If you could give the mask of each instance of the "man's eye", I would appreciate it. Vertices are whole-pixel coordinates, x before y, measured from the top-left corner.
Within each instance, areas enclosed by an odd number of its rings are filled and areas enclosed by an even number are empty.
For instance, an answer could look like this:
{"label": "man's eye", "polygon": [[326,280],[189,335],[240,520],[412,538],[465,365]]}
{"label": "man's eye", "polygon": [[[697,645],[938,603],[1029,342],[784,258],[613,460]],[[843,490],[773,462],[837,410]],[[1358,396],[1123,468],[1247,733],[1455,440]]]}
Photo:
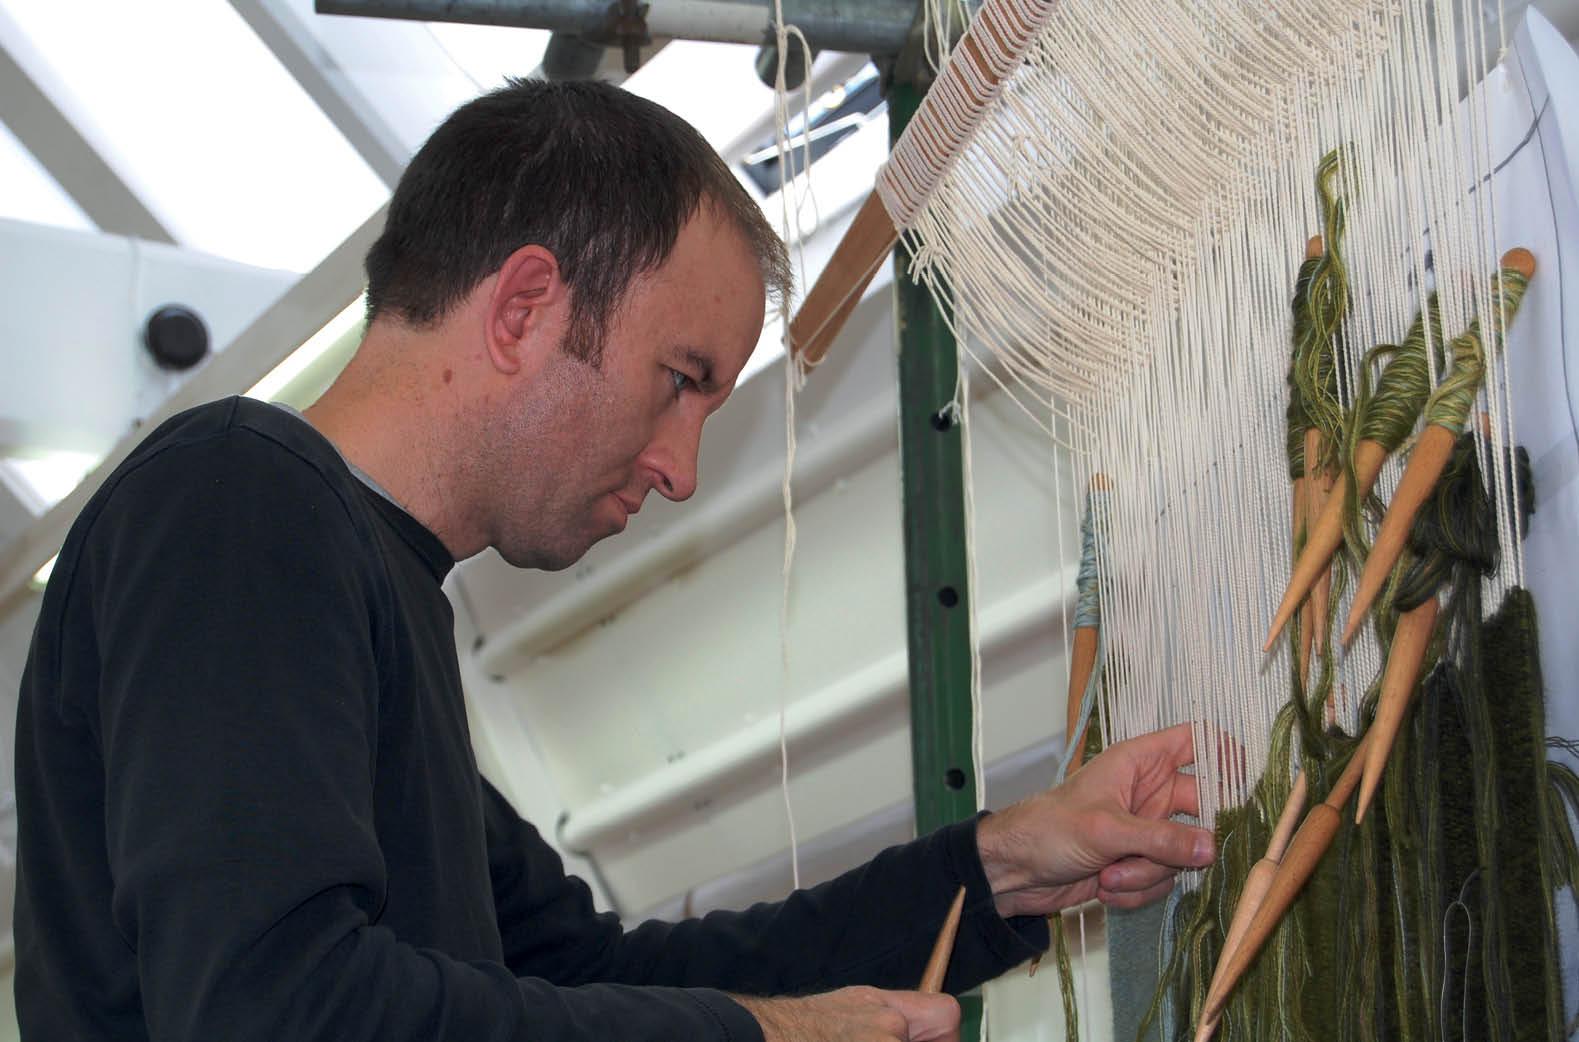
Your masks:
{"label": "man's eye", "polygon": [[673,386],[674,393],[677,395],[688,387],[693,385],[693,381],[684,373],[673,369],[669,370]]}

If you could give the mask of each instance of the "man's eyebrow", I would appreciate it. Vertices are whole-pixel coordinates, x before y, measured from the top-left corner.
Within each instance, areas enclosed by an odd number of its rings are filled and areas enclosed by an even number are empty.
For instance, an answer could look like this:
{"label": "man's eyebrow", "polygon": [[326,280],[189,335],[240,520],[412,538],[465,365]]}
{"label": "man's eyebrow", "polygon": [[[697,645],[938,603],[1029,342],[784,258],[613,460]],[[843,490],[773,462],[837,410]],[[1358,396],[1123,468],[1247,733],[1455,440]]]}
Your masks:
{"label": "man's eyebrow", "polygon": [[713,381],[713,372],[714,368],[712,360],[700,351],[694,348],[685,348],[683,352],[683,357],[694,369],[699,374],[695,379],[696,385],[702,390],[709,393],[717,389]]}

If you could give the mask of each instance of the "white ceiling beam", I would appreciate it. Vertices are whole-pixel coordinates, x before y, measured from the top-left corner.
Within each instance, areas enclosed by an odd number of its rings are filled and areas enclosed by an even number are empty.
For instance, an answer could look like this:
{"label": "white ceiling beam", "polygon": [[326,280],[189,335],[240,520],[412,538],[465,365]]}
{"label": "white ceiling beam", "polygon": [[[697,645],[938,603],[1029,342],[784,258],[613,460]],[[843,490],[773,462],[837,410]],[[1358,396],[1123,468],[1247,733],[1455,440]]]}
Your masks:
{"label": "white ceiling beam", "polygon": [[159,407],[144,418],[140,428],[118,442],[101,464],[70,493],[0,551],[0,621],[25,602],[31,577],[58,552],[72,523],[102,483],[152,429],[189,407],[248,390],[358,296],[365,284],[362,265],[366,252],[382,229],[386,211],[381,207],[313,270],[307,273]]}
{"label": "white ceiling beam", "polygon": [[36,55],[21,28],[0,8],[0,106],[0,117],[36,160],[102,231],[157,242],[174,243],[172,235],[51,99],[47,90],[47,65]]}
{"label": "white ceiling beam", "polygon": [[336,62],[303,19],[283,0],[229,0],[235,10],[290,73],[380,179],[393,189],[411,155],[407,145],[358,86],[342,64]]}

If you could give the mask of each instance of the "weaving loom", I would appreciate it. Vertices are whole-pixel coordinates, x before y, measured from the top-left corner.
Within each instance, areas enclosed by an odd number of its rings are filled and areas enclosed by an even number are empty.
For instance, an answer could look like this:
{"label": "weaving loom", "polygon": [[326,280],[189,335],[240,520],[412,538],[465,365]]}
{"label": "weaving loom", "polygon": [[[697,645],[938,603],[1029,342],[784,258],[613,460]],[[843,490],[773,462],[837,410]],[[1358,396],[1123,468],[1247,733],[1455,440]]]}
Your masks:
{"label": "weaving loom", "polygon": [[[1092,488],[1077,645],[1095,653],[1087,682],[1072,681],[1068,735],[1109,743],[1182,721],[1195,721],[1203,820],[1219,831],[1221,862],[1184,885],[1158,942],[1166,965],[1153,1001],[1121,1018],[1144,1037],[1567,1038],[1575,1032],[1556,936],[1558,889],[1579,882],[1570,811],[1579,810],[1579,775],[1548,755],[1537,632],[1543,582],[1573,585],[1573,535],[1525,534],[1546,490],[1532,482],[1518,422],[1551,360],[1539,337],[1563,326],[1561,242],[1575,246],[1554,202],[1547,227],[1506,219],[1507,194],[1482,190],[1518,150],[1487,96],[1521,76],[1536,125],[1530,70],[1499,68],[1461,101],[1461,86],[1493,70],[1509,43],[1455,5],[1393,0],[1274,5],[1007,0],[985,4],[961,40],[789,332],[800,358],[815,364],[895,239],[953,324],[961,350],[1077,461],[1077,483]],[[1298,898],[1291,912],[1264,912],[1226,981],[1213,979],[1253,864],[1265,856],[1272,892]],[[1327,509],[1327,547],[1296,567]],[[1526,543],[1559,578],[1531,576]],[[1545,685],[1549,698],[1573,700],[1572,687]],[[1566,619],[1573,595],[1546,597]],[[1433,453],[1441,478],[1417,474]]]}

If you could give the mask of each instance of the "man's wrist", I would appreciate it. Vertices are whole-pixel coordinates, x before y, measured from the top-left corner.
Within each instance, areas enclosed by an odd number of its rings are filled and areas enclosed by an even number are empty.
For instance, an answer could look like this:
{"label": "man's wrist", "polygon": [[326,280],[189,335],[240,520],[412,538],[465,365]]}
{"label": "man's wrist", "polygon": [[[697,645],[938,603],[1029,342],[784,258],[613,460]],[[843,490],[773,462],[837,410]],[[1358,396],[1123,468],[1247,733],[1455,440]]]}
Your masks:
{"label": "man's wrist", "polygon": [[1012,829],[1012,823],[1004,812],[986,815],[979,820],[976,832],[977,851],[983,871],[999,915],[1006,919],[1018,914],[1014,897],[1016,893],[1026,882],[1015,851],[1020,844]]}

